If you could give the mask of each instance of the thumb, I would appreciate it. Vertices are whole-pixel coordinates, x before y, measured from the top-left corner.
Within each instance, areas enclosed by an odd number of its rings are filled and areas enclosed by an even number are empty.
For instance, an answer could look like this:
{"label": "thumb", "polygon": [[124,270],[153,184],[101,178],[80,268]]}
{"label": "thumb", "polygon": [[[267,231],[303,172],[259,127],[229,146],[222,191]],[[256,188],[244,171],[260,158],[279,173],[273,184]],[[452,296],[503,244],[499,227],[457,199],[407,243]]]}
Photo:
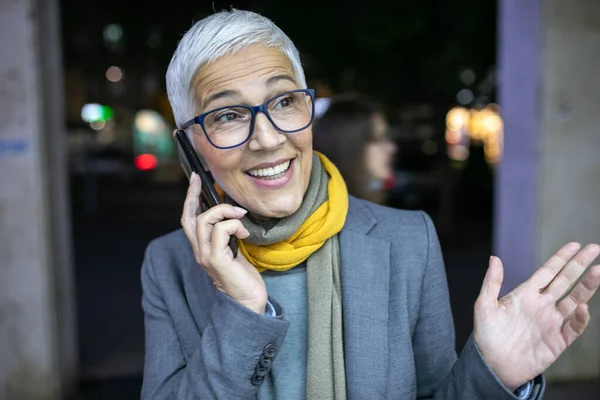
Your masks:
{"label": "thumb", "polygon": [[489,266],[483,282],[479,297],[479,300],[487,304],[492,303],[496,305],[499,297],[503,281],[503,266],[501,260],[497,257],[493,256],[490,257]]}

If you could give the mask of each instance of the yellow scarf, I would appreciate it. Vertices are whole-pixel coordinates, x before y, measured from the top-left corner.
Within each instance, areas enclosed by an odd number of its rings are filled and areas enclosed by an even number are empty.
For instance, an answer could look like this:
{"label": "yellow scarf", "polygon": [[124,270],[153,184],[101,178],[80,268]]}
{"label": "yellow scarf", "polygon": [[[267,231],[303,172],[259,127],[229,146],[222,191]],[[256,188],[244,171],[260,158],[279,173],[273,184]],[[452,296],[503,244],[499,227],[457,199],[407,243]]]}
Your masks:
{"label": "yellow scarf", "polygon": [[291,237],[283,241],[269,245],[258,246],[246,243],[242,240],[239,241],[239,249],[249,262],[257,267],[260,272],[265,270],[286,271],[303,262],[314,252],[323,246],[326,240],[340,232],[344,224],[348,210],[348,194],[345,182],[337,168],[323,154],[315,152],[319,157],[322,164],[329,177],[328,188],[328,200],[314,211]]}

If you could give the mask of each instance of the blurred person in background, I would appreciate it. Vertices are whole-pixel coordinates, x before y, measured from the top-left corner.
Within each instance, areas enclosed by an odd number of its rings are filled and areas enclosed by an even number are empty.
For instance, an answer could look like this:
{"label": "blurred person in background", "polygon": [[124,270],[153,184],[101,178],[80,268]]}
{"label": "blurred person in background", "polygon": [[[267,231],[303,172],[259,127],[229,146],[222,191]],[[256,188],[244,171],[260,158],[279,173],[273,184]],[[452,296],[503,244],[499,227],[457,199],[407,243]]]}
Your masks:
{"label": "blurred person in background", "polygon": [[325,112],[315,123],[313,129],[313,143],[314,149],[326,155],[340,171],[346,183],[350,195],[379,204],[385,204],[388,185],[394,180],[394,158],[397,149],[395,144],[390,137],[390,128],[384,113],[376,104],[360,97],[352,95],[342,95],[332,99],[331,103]]}
{"label": "blurred person in background", "polygon": [[[390,209],[349,195],[340,173],[327,157],[313,152],[314,91],[307,88],[299,54],[292,41],[270,20],[252,12],[233,10],[214,14],[195,23],[182,38],[167,70],[167,89],[178,129],[186,130],[202,160],[232,204],[223,203],[203,211],[200,207],[201,181],[192,174],[181,217],[182,229],[158,238],[148,246],[141,272],[146,354],[142,392],[142,399],[398,399],[511,400],[517,398],[540,399],[544,388],[543,373],[584,330],[589,320],[587,303],[600,283],[600,266],[596,266],[578,280],[600,251],[600,245],[567,244],[519,288],[498,300],[504,273],[500,259],[492,257],[474,311],[474,331],[459,357],[456,353],[453,322],[442,254],[433,223],[424,212]],[[238,238],[239,252],[237,256],[229,246],[231,236]]]}

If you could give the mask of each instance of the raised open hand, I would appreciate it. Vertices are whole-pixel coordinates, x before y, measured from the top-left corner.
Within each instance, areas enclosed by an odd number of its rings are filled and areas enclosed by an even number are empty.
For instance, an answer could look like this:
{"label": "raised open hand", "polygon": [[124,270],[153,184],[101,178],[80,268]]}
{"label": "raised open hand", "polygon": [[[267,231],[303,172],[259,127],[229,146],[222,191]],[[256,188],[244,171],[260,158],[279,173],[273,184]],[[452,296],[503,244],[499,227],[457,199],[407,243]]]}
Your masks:
{"label": "raised open hand", "polygon": [[541,374],[582,334],[590,319],[587,302],[594,294],[600,284],[600,265],[588,267],[600,253],[600,246],[592,244],[583,248],[577,243],[569,243],[563,247],[527,280],[510,293],[498,300],[503,280],[503,267],[499,258],[492,257],[481,291],[475,305],[474,338],[484,358],[499,378],[507,387],[514,389]]}

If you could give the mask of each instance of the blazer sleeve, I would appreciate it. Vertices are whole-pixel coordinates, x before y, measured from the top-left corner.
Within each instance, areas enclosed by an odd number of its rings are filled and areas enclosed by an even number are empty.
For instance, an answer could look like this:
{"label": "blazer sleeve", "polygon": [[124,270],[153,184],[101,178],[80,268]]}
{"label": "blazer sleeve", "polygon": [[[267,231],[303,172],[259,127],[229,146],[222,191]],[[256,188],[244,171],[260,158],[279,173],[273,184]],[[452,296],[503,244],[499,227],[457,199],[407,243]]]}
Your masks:
{"label": "blazer sleeve", "polygon": [[147,249],[142,268],[142,307],[144,312],[146,349],[144,372],[141,399],[254,399],[268,370],[261,365],[269,366],[283,342],[289,323],[283,319],[281,311],[276,309],[278,317],[269,318],[257,314],[239,304],[230,297],[218,291],[210,315],[210,319],[193,352],[186,354],[181,344],[171,316],[179,311],[168,309],[161,283],[156,280],[155,268],[166,267],[157,263],[161,260],[153,256],[152,243]]}
{"label": "blazer sleeve", "polygon": [[[509,400],[517,400],[517,396],[504,386],[484,360],[472,336],[467,342],[459,358],[456,354],[454,326],[450,304],[447,281],[440,245],[433,223],[427,214],[422,213],[427,228],[428,242],[428,252],[426,269],[422,284],[422,292],[419,307],[418,318],[413,337],[413,346],[417,375],[417,399],[454,400],[478,400],[482,399]],[[528,399],[541,399],[544,391],[544,379],[540,376],[534,382],[534,389]]]}

